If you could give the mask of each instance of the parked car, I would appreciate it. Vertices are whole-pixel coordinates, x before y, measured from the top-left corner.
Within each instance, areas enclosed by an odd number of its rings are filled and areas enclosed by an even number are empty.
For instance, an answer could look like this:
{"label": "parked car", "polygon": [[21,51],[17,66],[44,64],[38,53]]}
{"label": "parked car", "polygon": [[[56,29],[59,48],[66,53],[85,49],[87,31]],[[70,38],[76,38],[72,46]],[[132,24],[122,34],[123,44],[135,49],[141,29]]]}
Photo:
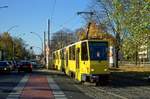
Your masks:
{"label": "parked car", "polygon": [[39,69],[43,68],[43,65],[37,62],[33,61],[31,63],[33,67],[34,68]]}
{"label": "parked car", "polygon": [[37,67],[35,68],[42,69],[44,68],[44,65],[42,64],[37,64]]}
{"label": "parked car", "polygon": [[9,61],[0,61],[0,71],[2,72],[6,72],[10,73],[11,71],[11,65],[7,62]]}
{"label": "parked car", "polygon": [[23,61],[19,63],[18,66],[18,73],[21,71],[26,71],[24,72],[28,71],[26,72],[32,72],[32,66],[31,62],[27,61]]}
{"label": "parked car", "polygon": [[32,61],[31,63],[34,69],[35,68],[37,67],[37,62]]}

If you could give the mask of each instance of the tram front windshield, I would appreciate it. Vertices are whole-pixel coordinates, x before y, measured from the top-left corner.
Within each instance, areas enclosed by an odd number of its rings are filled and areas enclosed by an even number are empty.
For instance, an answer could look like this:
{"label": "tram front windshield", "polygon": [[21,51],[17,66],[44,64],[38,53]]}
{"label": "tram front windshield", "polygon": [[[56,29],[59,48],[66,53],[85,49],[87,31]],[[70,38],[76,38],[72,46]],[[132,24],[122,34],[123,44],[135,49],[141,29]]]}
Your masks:
{"label": "tram front windshield", "polygon": [[90,60],[107,60],[107,53],[108,43],[106,42],[101,42],[89,41],[89,48],[90,56]]}

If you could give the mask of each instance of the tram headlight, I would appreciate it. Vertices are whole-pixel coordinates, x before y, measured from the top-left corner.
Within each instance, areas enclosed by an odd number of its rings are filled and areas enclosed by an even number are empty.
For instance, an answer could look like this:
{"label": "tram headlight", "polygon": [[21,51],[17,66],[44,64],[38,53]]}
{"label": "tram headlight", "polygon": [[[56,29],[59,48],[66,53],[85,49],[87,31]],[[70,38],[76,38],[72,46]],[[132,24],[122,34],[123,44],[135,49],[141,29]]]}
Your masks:
{"label": "tram headlight", "polygon": [[92,72],[94,72],[94,69],[91,69]]}
{"label": "tram headlight", "polygon": [[104,69],[104,71],[107,71],[107,69]]}

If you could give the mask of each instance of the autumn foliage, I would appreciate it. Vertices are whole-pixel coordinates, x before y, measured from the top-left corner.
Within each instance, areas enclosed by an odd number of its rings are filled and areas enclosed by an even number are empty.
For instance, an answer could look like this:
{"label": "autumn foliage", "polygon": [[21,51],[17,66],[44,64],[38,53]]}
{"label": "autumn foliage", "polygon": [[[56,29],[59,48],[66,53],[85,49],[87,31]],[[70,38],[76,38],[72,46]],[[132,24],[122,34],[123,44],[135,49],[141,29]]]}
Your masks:
{"label": "autumn foliage", "polygon": [[[106,40],[110,42],[110,44],[114,44],[116,41],[114,37],[112,37],[114,36],[105,32],[104,31],[103,27],[100,25],[98,25],[94,22],[92,22],[90,26],[89,31],[88,39],[95,39],[102,40]],[[87,28],[85,29],[81,28],[83,29],[79,29],[77,32],[78,40],[82,40],[86,39]]]}

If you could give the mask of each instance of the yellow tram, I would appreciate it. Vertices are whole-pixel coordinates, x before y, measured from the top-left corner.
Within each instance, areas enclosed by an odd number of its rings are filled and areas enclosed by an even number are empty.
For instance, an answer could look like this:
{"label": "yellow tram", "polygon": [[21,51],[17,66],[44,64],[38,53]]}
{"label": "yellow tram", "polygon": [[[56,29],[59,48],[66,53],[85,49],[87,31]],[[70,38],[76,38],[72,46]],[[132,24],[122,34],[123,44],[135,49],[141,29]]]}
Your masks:
{"label": "yellow tram", "polygon": [[68,75],[82,82],[88,81],[89,82],[95,82],[98,84],[105,84],[108,82],[110,74],[109,67],[108,47],[109,45],[108,41],[100,40],[83,40],[67,46],[63,48],[53,52],[53,65],[55,69],[63,71]]}

